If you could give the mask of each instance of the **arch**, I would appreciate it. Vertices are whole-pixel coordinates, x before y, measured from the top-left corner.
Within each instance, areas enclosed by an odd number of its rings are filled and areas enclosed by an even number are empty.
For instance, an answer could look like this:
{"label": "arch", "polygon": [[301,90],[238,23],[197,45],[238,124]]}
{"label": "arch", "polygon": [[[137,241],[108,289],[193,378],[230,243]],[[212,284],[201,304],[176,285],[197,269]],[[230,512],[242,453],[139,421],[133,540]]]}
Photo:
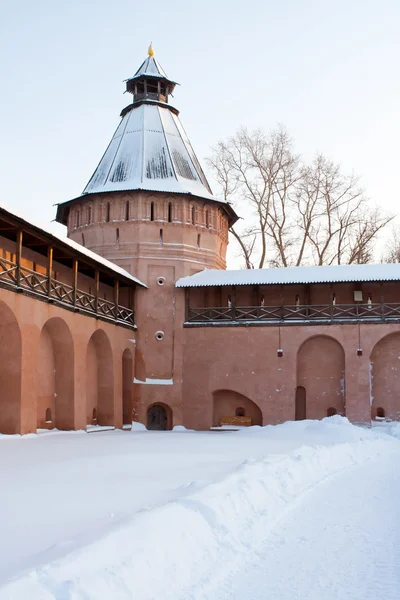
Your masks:
{"label": "arch", "polygon": [[380,339],[375,345],[371,353],[370,360],[370,370],[371,376],[370,380],[371,390],[371,419],[378,417],[378,408],[384,411],[384,415],[387,419],[400,421],[400,332],[394,332]]}
{"label": "arch", "polygon": [[89,341],[87,349],[86,376],[86,406],[87,424],[93,424],[93,410],[96,410],[97,425],[114,425],[114,383],[113,354],[110,341],[106,333],[103,330],[99,329],[94,332]]}
{"label": "arch", "polygon": [[172,430],[172,410],[167,404],[161,403],[156,403],[148,407],[147,413],[147,429],[152,430]]}
{"label": "arch", "polygon": [[233,390],[221,389],[213,392],[213,426],[219,426],[221,419],[224,417],[236,416],[236,410],[240,408],[240,409],[245,411],[245,416],[252,418],[252,425],[262,425],[262,413],[257,404],[247,397]]}
{"label": "arch", "polygon": [[133,404],[132,400],[133,388],[133,360],[132,353],[130,349],[125,349],[122,356],[122,370],[123,392],[123,424],[132,424],[132,416]]}
{"label": "arch", "polygon": [[74,429],[74,348],[72,335],[65,321],[57,316],[48,320],[42,328],[39,341],[37,373],[38,380],[37,413],[37,428],[45,428],[54,427],[61,430],[69,430]]}
{"label": "arch", "polygon": [[21,386],[22,370],[21,366],[22,348],[22,342],[20,328],[12,310],[4,302],[0,301],[0,433],[9,434],[20,433],[21,391]]}
{"label": "arch", "polygon": [[[345,415],[345,356],[343,348],[337,340],[329,336],[321,335],[316,335],[305,340],[298,350],[297,359],[296,420],[300,411],[300,402],[303,406],[301,418],[320,419],[326,416],[328,408],[334,408],[340,414]],[[299,390],[303,388],[304,392]]]}

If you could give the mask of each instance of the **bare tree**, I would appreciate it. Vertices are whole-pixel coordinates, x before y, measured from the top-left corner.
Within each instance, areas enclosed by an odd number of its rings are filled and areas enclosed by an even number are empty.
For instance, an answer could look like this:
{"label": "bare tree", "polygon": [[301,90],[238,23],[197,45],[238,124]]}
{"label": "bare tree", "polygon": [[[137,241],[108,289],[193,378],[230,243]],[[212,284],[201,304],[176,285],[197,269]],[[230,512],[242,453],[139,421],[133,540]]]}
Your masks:
{"label": "bare tree", "polygon": [[399,228],[393,227],[391,234],[387,242],[384,253],[381,259],[381,262],[392,263],[400,263],[400,232]]}
{"label": "bare tree", "polygon": [[215,148],[212,156],[208,161],[225,200],[233,203],[244,216],[245,226],[242,222],[230,231],[236,240],[246,268],[311,264],[363,263],[371,261],[374,242],[379,232],[394,217],[384,214],[379,208],[372,208],[356,176],[343,174],[339,166],[321,155],[317,155],[310,165],[305,165],[294,151],[292,140],[284,128],[280,126],[268,134],[260,130],[249,132],[243,128],[226,141],[219,142]]}

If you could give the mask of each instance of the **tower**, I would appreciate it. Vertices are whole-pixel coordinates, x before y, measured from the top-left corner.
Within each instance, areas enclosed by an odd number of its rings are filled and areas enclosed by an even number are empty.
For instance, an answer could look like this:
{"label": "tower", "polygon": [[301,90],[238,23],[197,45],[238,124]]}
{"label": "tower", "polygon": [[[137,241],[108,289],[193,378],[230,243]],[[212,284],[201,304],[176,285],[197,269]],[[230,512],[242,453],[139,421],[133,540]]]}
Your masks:
{"label": "tower", "polygon": [[169,103],[177,84],[165,74],[150,45],[147,57],[133,76],[126,81],[126,91],[132,95],[132,102],[122,110],[120,122],[104,154],[81,196],[58,205],[56,220],[67,226],[69,237],[119,265],[145,282],[149,288],[138,295],[136,310],[138,329],[135,367],[136,394],[139,419],[144,420],[148,406],[158,402],[169,408],[169,424],[181,422],[180,384],[182,380],[182,351],[184,312],[183,292],[174,286],[178,278],[208,268],[225,269],[229,227],[238,217],[230,205],[215,198],[178,116],[180,112]]}

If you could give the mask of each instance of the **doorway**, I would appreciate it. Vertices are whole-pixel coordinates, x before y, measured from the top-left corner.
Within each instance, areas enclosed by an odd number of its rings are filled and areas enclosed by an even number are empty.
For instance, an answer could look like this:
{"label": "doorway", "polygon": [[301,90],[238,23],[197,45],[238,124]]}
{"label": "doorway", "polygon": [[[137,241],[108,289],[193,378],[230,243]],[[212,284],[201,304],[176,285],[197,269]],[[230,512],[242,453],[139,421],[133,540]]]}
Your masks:
{"label": "doorway", "polygon": [[148,409],[147,416],[147,429],[152,430],[165,431],[171,429],[169,415],[165,406],[159,404],[155,404]]}
{"label": "doorway", "polygon": [[296,388],[295,407],[295,420],[306,420],[306,390],[304,386],[299,386]]}

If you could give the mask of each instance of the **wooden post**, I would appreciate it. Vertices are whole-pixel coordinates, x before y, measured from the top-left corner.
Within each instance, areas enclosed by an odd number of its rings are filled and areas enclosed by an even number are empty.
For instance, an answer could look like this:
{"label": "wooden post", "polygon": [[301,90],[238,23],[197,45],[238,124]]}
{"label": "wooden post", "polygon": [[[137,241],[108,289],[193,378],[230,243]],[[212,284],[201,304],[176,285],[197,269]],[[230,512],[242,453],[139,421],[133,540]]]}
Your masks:
{"label": "wooden post", "polygon": [[96,315],[98,312],[98,307],[99,289],[99,272],[97,269],[95,272],[95,309]]}
{"label": "wooden post", "polygon": [[22,230],[18,230],[17,234],[16,245],[16,263],[17,267],[16,272],[16,284],[18,288],[20,286],[21,276],[21,266],[22,250],[22,246],[23,234]]}
{"label": "wooden post", "polygon": [[119,280],[115,279],[114,282],[114,293],[115,313],[115,318],[118,318],[118,314],[119,298]]}
{"label": "wooden post", "polygon": [[77,293],[78,275],[78,261],[74,259],[73,264],[73,305],[76,306]]}
{"label": "wooden post", "polygon": [[381,319],[384,320],[385,320],[385,306],[384,301],[383,286],[383,282],[380,282],[381,296]]}
{"label": "wooden post", "polygon": [[190,288],[185,288],[185,321],[188,322],[189,320],[190,300]]}
{"label": "wooden post", "polygon": [[231,314],[232,320],[235,320],[236,318],[236,286],[232,286],[231,305]]}
{"label": "wooden post", "polygon": [[52,269],[53,271],[53,248],[52,246],[48,246],[47,267],[47,293],[49,298],[51,295]]}

